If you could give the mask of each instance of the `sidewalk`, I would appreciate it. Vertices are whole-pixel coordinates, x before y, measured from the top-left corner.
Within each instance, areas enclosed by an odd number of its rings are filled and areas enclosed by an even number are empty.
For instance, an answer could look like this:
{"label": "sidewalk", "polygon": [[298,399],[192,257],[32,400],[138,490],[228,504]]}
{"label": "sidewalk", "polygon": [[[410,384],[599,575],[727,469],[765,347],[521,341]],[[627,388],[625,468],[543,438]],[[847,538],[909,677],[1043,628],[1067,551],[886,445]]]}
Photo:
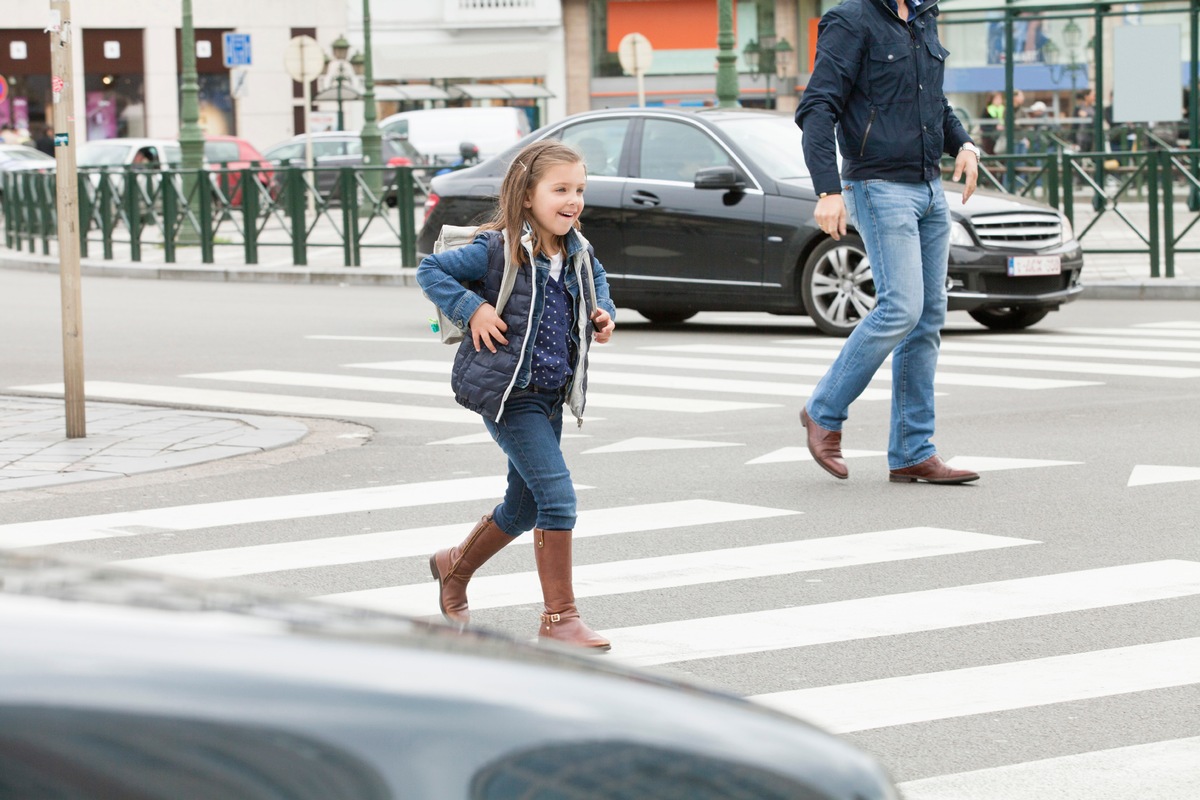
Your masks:
{"label": "sidewalk", "polygon": [[308,434],[308,427],[290,418],[193,411],[102,402],[86,402],[86,438],[66,439],[66,408],[64,400],[0,395],[0,492],[71,484],[170,469],[276,448],[294,443]]}
{"label": "sidewalk", "polygon": [[[306,436],[308,428],[293,420],[275,417],[191,411],[88,401],[86,438],[67,440],[64,400],[0,395],[0,492],[90,481],[174,468],[290,445]],[[262,263],[251,266],[239,261],[241,248],[225,247],[216,249],[217,264],[200,264],[198,248],[180,248],[180,264],[147,261],[136,263],[118,251],[110,261],[91,257],[82,261],[81,270],[84,276],[253,282],[354,284],[416,287],[415,270],[401,268],[395,248],[365,249],[363,267],[342,267],[340,247],[311,251],[309,266],[293,266],[287,248],[264,249]],[[1147,253],[1135,254],[1085,254],[1083,298],[1200,300],[1200,253],[1179,254],[1173,278],[1151,278]],[[1109,222],[1090,231],[1085,241],[1106,249],[1134,249],[1146,246],[1131,228]],[[57,257],[13,251],[0,245],[0,268],[58,273]],[[1086,228],[1087,220],[1080,219],[1079,230]],[[161,251],[145,255],[161,259]]]}

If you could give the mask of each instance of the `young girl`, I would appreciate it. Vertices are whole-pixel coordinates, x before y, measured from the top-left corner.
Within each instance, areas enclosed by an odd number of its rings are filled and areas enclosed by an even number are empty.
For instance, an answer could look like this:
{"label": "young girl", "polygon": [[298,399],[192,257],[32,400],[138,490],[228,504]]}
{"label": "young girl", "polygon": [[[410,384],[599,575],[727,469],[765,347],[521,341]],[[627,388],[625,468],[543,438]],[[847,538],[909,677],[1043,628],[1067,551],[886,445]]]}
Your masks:
{"label": "young girl", "polygon": [[[504,500],[479,522],[460,545],[437,552],[430,559],[431,573],[440,585],[439,605],[446,620],[466,625],[469,621],[466,586],[476,569],[523,532],[533,528],[536,564],[545,603],[538,637],[605,651],[611,644],[581,621],[573,594],[571,544],[576,517],[576,496],[560,446],[564,404],[581,424],[585,403],[587,359],[591,339],[604,344],[613,334],[615,313],[602,267],[579,230],[587,172],[580,153],[557,140],[544,140],[526,146],[510,164],[502,184],[497,211],[469,245],[425,258],[416,275],[424,294],[471,335],[460,344],[451,375],[457,402],[481,414],[487,429],[508,458],[508,484]],[[517,268],[515,285],[500,315],[495,310],[506,258]],[[585,270],[590,270],[594,296]]]}

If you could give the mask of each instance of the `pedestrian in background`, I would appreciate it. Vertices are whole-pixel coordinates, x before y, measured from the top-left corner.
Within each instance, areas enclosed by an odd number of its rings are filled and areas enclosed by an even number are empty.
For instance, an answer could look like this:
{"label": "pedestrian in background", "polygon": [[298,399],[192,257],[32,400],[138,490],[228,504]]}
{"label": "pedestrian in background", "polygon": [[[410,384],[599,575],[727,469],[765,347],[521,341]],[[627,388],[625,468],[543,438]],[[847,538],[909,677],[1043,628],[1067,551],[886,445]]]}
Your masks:
{"label": "pedestrian in background", "polygon": [[[821,16],[814,70],[795,117],[802,130],[805,159],[819,197],[813,217],[823,231],[838,241],[852,223],[865,243],[876,289],[876,305],[854,330],[800,414],[810,453],[821,467],[839,479],[849,477],[841,449],[842,428],[852,404],[890,354],[892,361],[892,400],[888,460],[890,481],[954,484],[977,480],[977,473],[951,468],[940,459],[931,440],[935,428],[934,379],[946,310],[950,223],[939,164],[943,151],[956,156],[953,180],[965,179],[963,203],[971,197],[976,187],[979,152],[948,104],[942,90],[946,53],[937,36],[937,0],[846,0]],[[843,159],[839,178],[835,138]]]}
{"label": "pedestrian in background", "polygon": [[[487,430],[508,458],[508,485],[503,501],[483,517],[460,545],[436,552],[430,559],[431,572],[439,584],[439,605],[446,620],[462,624],[470,622],[466,586],[476,570],[520,534],[533,528],[536,565],[544,600],[540,638],[606,651],[611,644],[581,621],[575,602],[572,578],[572,537],[576,519],[576,496],[560,445],[565,405],[582,425],[585,401],[588,352],[591,341],[606,343],[612,335],[615,314],[603,268],[579,230],[587,174],[581,154],[557,140],[543,140],[525,147],[507,168],[495,216],[468,245],[425,258],[416,274],[423,291],[448,317],[470,329],[455,358],[451,383],[459,403],[481,414]],[[518,268],[515,286],[500,316],[495,309],[506,260]]]}

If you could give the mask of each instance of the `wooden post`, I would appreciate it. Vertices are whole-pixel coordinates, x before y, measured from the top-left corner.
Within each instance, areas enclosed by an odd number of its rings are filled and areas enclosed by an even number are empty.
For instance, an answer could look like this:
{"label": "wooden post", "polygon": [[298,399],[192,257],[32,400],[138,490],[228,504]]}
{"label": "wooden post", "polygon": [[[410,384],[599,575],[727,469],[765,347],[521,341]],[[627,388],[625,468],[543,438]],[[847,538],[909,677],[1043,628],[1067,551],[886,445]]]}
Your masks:
{"label": "wooden post", "polygon": [[74,103],[73,26],[71,21],[70,0],[50,0],[51,87],[54,116],[56,171],[57,232],[60,266],[64,364],[64,391],[67,439],[86,437],[80,272],[80,244]]}

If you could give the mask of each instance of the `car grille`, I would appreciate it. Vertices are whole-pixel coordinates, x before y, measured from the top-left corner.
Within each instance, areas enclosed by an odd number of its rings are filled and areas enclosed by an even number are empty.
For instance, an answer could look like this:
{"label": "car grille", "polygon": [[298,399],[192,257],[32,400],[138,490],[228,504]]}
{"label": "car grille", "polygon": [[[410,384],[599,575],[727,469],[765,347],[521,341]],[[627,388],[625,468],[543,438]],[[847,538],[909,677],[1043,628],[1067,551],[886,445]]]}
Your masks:
{"label": "car grille", "polygon": [[988,294],[1018,296],[1032,296],[1062,291],[1068,287],[1071,276],[1070,272],[1065,272],[1061,275],[1049,276],[1033,276],[1011,277],[1003,275],[982,275],[982,291]]}
{"label": "car grille", "polygon": [[971,217],[970,221],[983,246],[995,248],[1036,250],[1061,244],[1062,238],[1062,227],[1060,217],[1054,213],[1022,212]]}

